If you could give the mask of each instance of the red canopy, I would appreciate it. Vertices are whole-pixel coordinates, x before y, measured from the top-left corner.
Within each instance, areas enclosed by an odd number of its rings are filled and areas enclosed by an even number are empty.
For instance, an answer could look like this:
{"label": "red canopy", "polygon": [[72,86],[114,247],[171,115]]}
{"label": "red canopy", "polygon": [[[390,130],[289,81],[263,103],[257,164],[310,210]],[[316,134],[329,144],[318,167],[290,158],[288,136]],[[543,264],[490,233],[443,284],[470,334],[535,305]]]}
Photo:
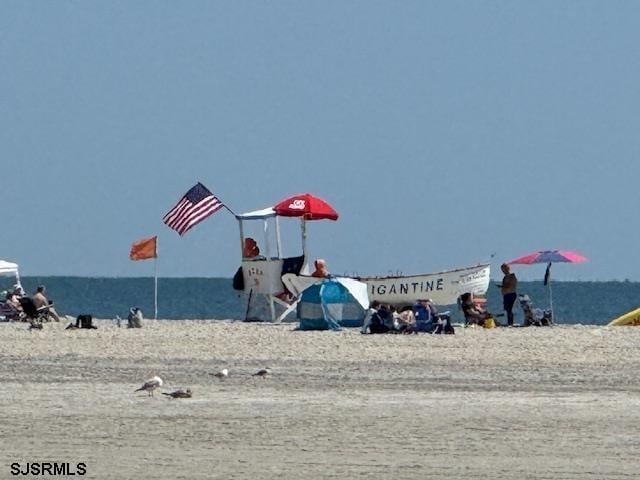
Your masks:
{"label": "red canopy", "polygon": [[320,198],[308,193],[304,193],[289,197],[283,200],[273,207],[277,215],[292,217],[303,217],[307,220],[317,220],[324,219],[337,220],[339,215],[327,202]]}

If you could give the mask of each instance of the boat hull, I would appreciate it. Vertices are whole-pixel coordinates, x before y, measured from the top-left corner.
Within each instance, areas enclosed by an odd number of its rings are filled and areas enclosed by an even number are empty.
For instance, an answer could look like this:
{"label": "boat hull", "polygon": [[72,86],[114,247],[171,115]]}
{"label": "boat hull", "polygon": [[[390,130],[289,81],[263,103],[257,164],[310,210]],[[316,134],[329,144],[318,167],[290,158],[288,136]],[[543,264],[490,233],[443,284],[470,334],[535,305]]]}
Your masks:
{"label": "boat hull", "polygon": [[611,321],[608,325],[611,326],[640,326],[640,307],[623,315]]}
{"label": "boat hull", "polygon": [[[478,295],[484,295],[488,289],[490,278],[490,264],[482,264],[448,271],[407,276],[363,277],[350,277],[367,283],[369,300],[395,305],[411,304],[420,299],[431,299],[435,304],[444,305],[455,304],[460,295],[468,292]],[[282,281],[289,291],[298,297],[305,288],[319,280],[313,277],[291,274],[287,274],[282,277]]]}

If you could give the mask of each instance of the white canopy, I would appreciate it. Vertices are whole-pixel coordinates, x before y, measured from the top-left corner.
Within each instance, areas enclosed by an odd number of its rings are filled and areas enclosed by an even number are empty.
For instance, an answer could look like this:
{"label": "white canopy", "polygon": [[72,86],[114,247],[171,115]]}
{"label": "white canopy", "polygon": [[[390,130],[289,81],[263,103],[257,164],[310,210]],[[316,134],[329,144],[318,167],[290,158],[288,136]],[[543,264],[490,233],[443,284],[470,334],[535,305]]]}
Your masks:
{"label": "white canopy", "polygon": [[269,207],[259,210],[257,210],[236,215],[236,218],[240,220],[245,220],[264,219],[277,216],[275,211],[274,211],[273,207]]}
{"label": "white canopy", "polygon": [[0,260],[0,275],[17,275],[18,273],[18,265],[15,263],[10,262],[2,260]]}

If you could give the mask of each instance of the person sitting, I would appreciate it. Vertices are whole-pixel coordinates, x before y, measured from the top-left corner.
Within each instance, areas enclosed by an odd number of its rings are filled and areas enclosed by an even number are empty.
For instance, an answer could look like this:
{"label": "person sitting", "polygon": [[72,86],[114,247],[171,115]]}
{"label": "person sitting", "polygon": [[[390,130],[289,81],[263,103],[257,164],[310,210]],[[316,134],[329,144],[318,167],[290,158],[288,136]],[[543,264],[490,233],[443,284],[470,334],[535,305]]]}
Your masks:
{"label": "person sitting", "polygon": [[13,292],[8,293],[6,299],[8,304],[15,308],[18,312],[22,312],[22,308],[20,304],[20,299],[24,294],[20,286],[19,288],[14,289]]}
{"label": "person sitting", "polygon": [[44,294],[45,290],[45,286],[40,284],[37,288],[37,292],[33,295],[32,300],[37,310],[42,310],[46,309],[48,313],[56,322],[61,321],[56,311],[53,307],[53,305],[47,298]]}
{"label": "person sitting", "polygon": [[142,311],[138,306],[130,308],[127,320],[128,320],[128,325],[127,323],[128,328],[142,328],[142,323],[144,318]]}
{"label": "person sitting", "polygon": [[20,298],[26,296],[26,293],[21,284],[14,284],[12,289],[13,293],[19,297]]}
{"label": "person sitting", "polygon": [[382,304],[378,310],[379,315],[382,319],[383,323],[387,330],[387,332],[397,332],[398,328],[395,317],[396,311],[394,307],[390,305],[386,305]]}
{"label": "person sitting", "polygon": [[22,306],[20,304],[18,297],[12,292],[7,292],[5,295],[5,301],[1,305],[0,314],[4,316],[7,320],[12,321],[18,321],[24,319],[24,314]]}
{"label": "person sitting", "polygon": [[460,296],[461,308],[465,317],[465,321],[467,325],[473,325],[484,326],[486,320],[493,317],[490,313],[477,305],[474,301],[472,293],[466,293]]}
{"label": "person sitting", "polygon": [[260,250],[258,246],[256,241],[251,237],[247,237],[244,241],[243,252],[243,258],[247,259],[254,258],[260,256]]}
{"label": "person sitting", "polygon": [[415,330],[415,315],[411,306],[406,306],[398,313],[396,321],[398,331],[402,333],[413,333]]}
{"label": "person sitting", "polygon": [[386,325],[380,313],[381,303],[378,301],[374,300],[367,311],[361,330],[362,335],[368,333],[373,334],[386,333],[390,330]]}
{"label": "person sitting", "polygon": [[435,319],[427,300],[419,300],[413,305],[413,310],[415,317],[415,332],[424,332],[431,333],[435,327]]}
{"label": "person sitting", "polygon": [[451,334],[455,333],[453,327],[451,323],[451,319],[448,311],[440,313],[432,299],[426,299],[425,303],[431,314],[432,318],[433,325],[433,329],[431,333],[438,334]]}
{"label": "person sitting", "polygon": [[313,273],[310,275],[313,277],[321,278],[325,278],[329,276],[330,275],[328,269],[327,269],[325,260],[321,259],[316,259],[314,262],[315,269]]}

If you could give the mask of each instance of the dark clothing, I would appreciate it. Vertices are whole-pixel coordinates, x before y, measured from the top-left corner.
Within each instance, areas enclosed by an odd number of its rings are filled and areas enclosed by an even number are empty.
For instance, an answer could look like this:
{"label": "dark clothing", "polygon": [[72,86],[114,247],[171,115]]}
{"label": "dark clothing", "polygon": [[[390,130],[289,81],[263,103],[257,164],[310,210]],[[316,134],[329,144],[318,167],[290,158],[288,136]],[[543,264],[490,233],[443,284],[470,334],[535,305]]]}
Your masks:
{"label": "dark clothing", "polygon": [[513,311],[512,311],[514,303],[517,297],[517,293],[516,293],[518,281],[514,273],[509,273],[508,267],[505,272],[503,268],[504,275],[501,287],[501,291],[503,295],[503,305],[508,318],[508,324],[513,326],[514,320]]}
{"label": "dark clothing", "polygon": [[475,305],[473,301],[470,300],[462,302],[461,307],[465,318],[468,317],[472,316],[476,314],[475,309]]}
{"label": "dark clothing", "polygon": [[508,312],[512,310],[514,305],[517,298],[517,294],[515,293],[508,293],[510,294],[505,294],[503,297],[503,304],[504,310]]}
{"label": "dark clothing", "polygon": [[476,324],[481,326],[484,325],[485,320],[488,316],[488,312],[483,312],[478,309],[472,299],[467,300],[462,302],[461,307],[467,324]]}
{"label": "dark clothing", "polygon": [[503,296],[503,308],[507,314],[508,320],[508,325],[513,325],[514,321],[513,316],[513,307],[517,298],[517,293],[508,293]]}
{"label": "dark clothing", "polygon": [[371,322],[369,325],[369,332],[372,334],[377,334],[386,333],[390,330],[385,324],[384,320],[380,314],[377,312],[372,315]]}

